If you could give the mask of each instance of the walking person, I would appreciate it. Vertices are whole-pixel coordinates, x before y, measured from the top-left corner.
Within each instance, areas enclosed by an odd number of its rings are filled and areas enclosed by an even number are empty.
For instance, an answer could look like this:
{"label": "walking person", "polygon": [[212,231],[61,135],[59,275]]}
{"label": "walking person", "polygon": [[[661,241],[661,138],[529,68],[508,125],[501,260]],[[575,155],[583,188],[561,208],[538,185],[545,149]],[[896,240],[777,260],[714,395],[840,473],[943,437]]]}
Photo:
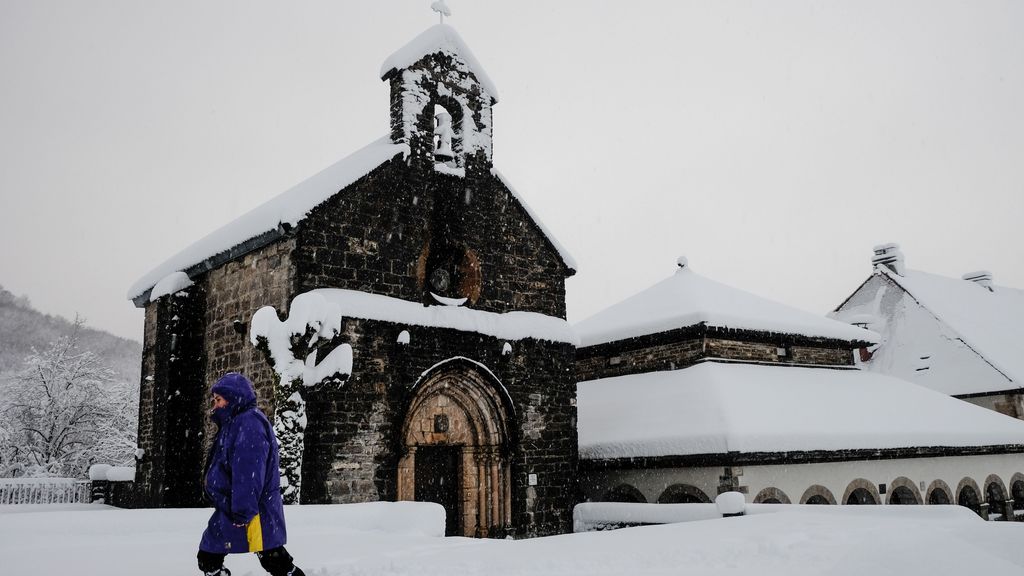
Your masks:
{"label": "walking person", "polygon": [[228,373],[217,381],[212,389],[213,403],[211,417],[218,427],[209,455],[205,477],[205,490],[215,509],[203,534],[197,557],[200,570],[207,576],[231,576],[224,564],[225,555],[256,552],[262,566],[273,576],[304,576],[284,547],[287,540],[282,498],[280,493],[279,448],[271,423],[257,407],[254,387],[246,377],[238,373]]}

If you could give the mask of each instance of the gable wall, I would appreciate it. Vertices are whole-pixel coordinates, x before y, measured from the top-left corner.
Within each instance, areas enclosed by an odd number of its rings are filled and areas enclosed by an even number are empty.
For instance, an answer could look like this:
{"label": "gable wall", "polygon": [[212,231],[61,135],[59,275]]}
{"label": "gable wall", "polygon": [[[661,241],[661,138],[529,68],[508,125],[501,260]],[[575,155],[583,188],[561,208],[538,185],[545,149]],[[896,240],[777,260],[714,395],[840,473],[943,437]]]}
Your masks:
{"label": "gable wall", "polygon": [[480,179],[457,179],[431,172],[418,175],[398,159],[386,164],[313,210],[297,231],[296,267],[299,292],[320,288],[343,288],[385,295],[411,301],[422,301],[420,260],[430,241],[430,222],[435,200],[431,191],[440,188],[438,181],[444,178],[464,195],[464,188],[470,191],[470,203],[460,202],[459,212],[465,232],[465,243],[479,257],[482,281],[479,299],[469,307],[494,312],[527,311],[565,318],[564,266],[558,254],[499,180],[489,174]]}
{"label": "gable wall", "polygon": [[943,393],[954,395],[1011,389],[1016,386],[993,368],[960,339],[958,335],[917,302],[901,288],[883,276],[876,274],[863,284],[834,315],[835,319],[845,322],[867,314],[876,319],[870,328],[883,336],[880,345],[874,350],[871,360],[862,364],[866,369],[902,378]]}

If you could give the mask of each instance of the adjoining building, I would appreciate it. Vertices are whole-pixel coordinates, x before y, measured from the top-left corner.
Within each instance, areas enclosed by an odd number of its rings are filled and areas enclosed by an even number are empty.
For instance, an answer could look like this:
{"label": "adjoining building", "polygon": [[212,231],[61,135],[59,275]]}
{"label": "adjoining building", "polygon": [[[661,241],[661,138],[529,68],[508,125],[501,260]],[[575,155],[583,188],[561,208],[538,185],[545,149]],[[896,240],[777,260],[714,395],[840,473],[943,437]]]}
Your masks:
{"label": "adjoining building", "polygon": [[128,296],[146,311],[139,440],[145,454],[137,467],[141,506],[199,505],[206,403],[212,383],[225,372],[240,371],[251,377],[281,439],[287,498],[305,503],[342,503],[381,500],[429,500],[446,506],[449,533],[470,536],[538,535],[569,532],[576,491],[577,438],[573,359],[575,336],[565,320],[565,279],[574,274],[575,264],[492,165],[492,107],[498,100],[496,88],[454,29],[438,24],[386,59],[380,77],[390,85],[390,133],[194,244],[155,269],[132,287]]}
{"label": "adjoining building", "polygon": [[580,343],[577,354],[581,492],[586,500],[666,503],[709,502],[719,493],[736,490],[747,494],[750,501],[813,504],[963,504],[985,516],[1008,517],[1024,505],[1024,424],[900,379],[858,369],[853,354],[878,342],[878,334],[769,301],[700,276],[682,259],[675,275],[576,325]]}
{"label": "adjoining building", "polygon": [[837,320],[866,327],[882,335],[880,344],[863,351],[861,364],[866,370],[895,376],[1016,418],[1024,419],[1024,290],[996,285],[990,272],[981,271],[964,274],[960,280],[905,268],[903,255],[897,244],[887,244],[875,247],[872,260],[873,272],[830,316]]}

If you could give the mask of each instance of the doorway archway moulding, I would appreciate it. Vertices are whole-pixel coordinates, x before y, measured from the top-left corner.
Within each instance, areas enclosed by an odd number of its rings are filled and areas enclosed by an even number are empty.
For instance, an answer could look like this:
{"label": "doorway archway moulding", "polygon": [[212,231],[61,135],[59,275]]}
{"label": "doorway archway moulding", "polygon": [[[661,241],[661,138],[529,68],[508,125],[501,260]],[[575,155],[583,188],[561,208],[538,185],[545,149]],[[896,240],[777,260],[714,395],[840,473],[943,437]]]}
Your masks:
{"label": "doorway archway moulding", "polygon": [[416,500],[416,453],[418,446],[455,446],[460,450],[458,478],[449,479],[457,483],[460,515],[454,532],[462,535],[483,537],[499,535],[511,526],[511,479],[510,458],[514,411],[508,391],[486,366],[464,357],[454,357],[439,363],[424,372],[410,390],[411,394],[401,431],[402,450],[398,466],[397,496],[399,500]]}

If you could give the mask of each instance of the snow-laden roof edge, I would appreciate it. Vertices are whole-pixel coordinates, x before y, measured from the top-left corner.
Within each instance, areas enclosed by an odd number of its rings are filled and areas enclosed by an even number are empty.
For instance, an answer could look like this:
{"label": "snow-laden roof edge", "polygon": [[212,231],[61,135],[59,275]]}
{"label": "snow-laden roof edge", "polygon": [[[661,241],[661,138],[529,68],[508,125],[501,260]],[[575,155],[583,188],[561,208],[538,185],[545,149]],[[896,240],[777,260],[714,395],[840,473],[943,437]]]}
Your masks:
{"label": "snow-laden roof edge", "polygon": [[150,295],[149,301],[155,301],[161,297],[179,292],[193,285],[192,281],[187,274],[181,271],[176,271],[166,276],[155,284],[152,288]]}
{"label": "snow-laden roof edge", "polygon": [[456,30],[447,24],[438,24],[429,28],[414,38],[387,58],[382,65],[380,71],[380,77],[384,78],[393,70],[407,68],[427,55],[440,52],[451,54],[458,57],[466,64],[476,77],[483,89],[492,99],[496,103],[499,98],[496,86]]}
{"label": "snow-laden roof edge", "polygon": [[523,198],[516,190],[505,176],[496,168],[491,167],[491,174],[498,178],[500,182],[504,185],[523,208],[531,219],[541,231],[546,238],[557,251],[566,266],[574,271],[578,270],[576,261],[568,251],[557,239]]}
{"label": "snow-laden roof edge", "polygon": [[314,290],[309,293],[321,295],[326,303],[337,306],[343,317],[392,322],[399,325],[455,329],[515,341],[529,338],[577,345],[576,334],[565,319],[533,312],[515,311],[499,313],[454,306],[424,306],[419,302],[414,302],[378,294],[372,294],[354,290],[325,288]]}
{"label": "snow-laden roof edge", "polygon": [[247,241],[278,229],[283,223],[293,226],[305,218],[312,209],[382,164],[400,154],[409,154],[408,144],[394,144],[387,135],[344,158],[199,240],[153,269],[132,285],[128,291],[127,298],[134,300],[141,296],[163,278],[176,271],[189,271],[194,267]]}

